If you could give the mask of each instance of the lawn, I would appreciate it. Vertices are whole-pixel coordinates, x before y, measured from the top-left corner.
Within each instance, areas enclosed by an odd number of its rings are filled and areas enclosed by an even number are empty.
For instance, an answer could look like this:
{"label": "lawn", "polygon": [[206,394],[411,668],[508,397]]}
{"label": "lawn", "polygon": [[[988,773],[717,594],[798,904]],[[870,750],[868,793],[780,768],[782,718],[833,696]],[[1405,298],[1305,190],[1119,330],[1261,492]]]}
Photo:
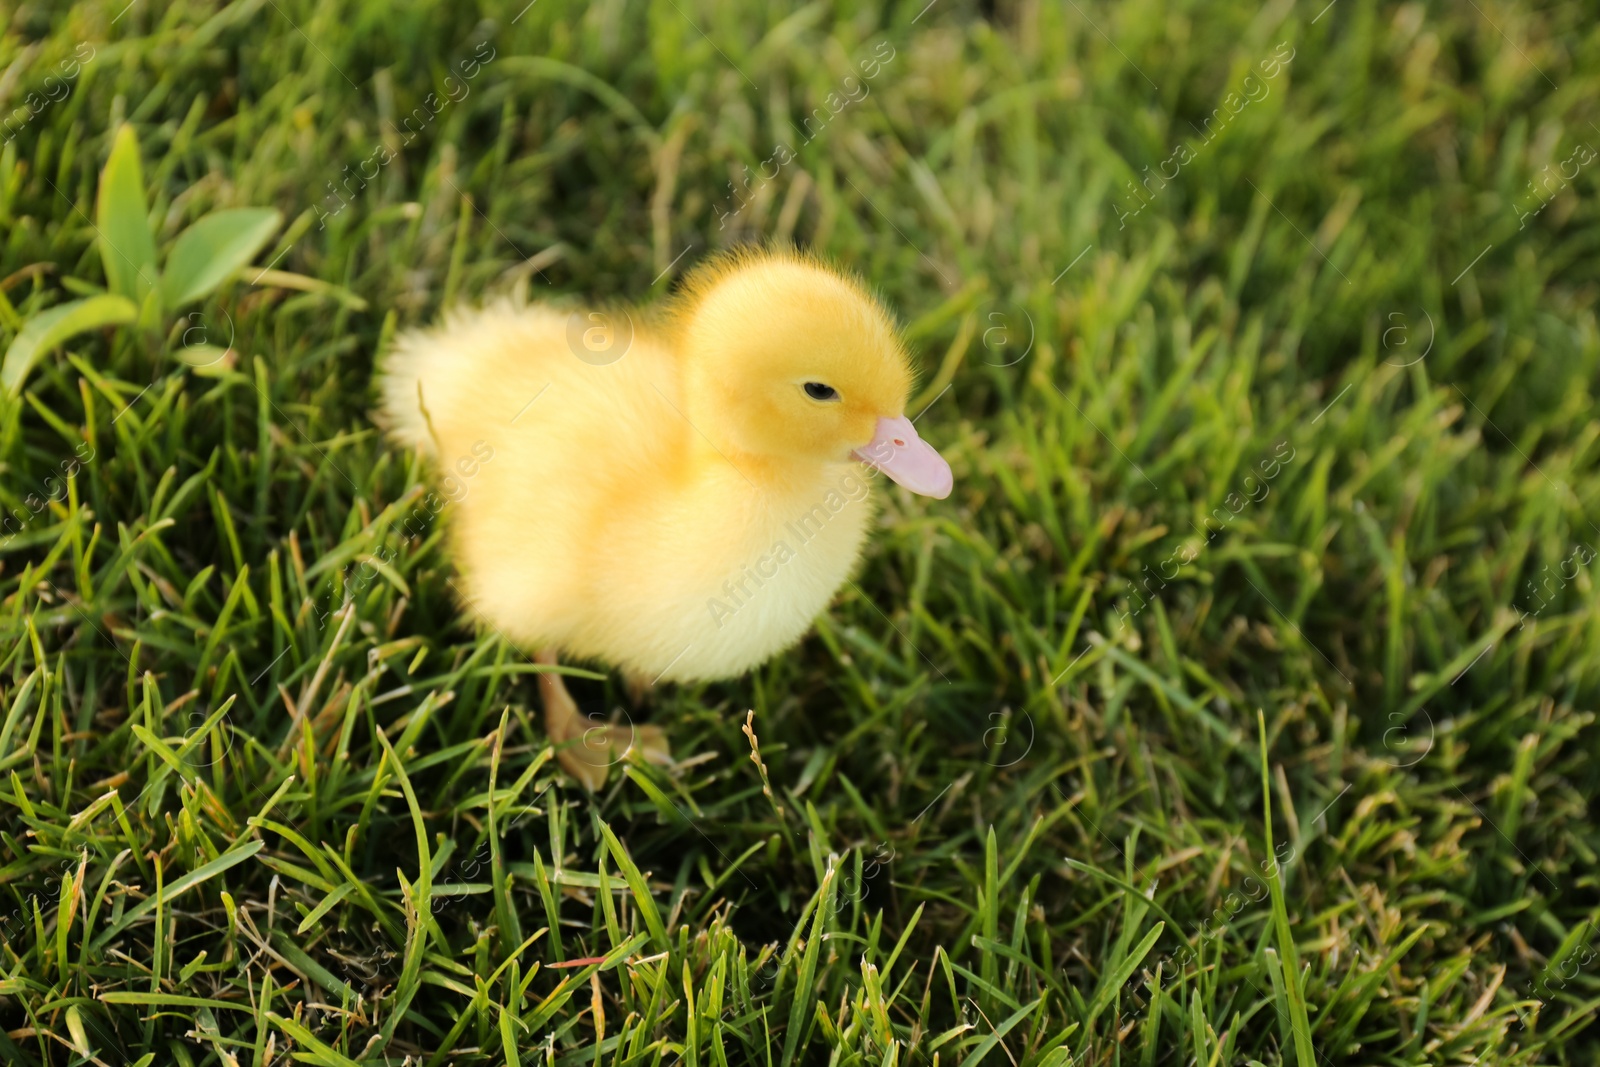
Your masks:
{"label": "lawn", "polygon": [[[8,0],[0,40],[0,526],[0,1060],[9,1065],[534,1064],[1324,1065],[1591,1065],[1598,1061],[1600,698],[1600,428],[1592,413],[1600,365],[1600,25],[1580,3],[1213,2],[562,0],[494,4],[362,0]],[[535,299],[654,300],[715,249],[762,240],[797,243],[855,269],[895,308],[922,371],[912,413],[956,471],[947,501],[890,491],[864,564],[797,649],[728,684],[661,688],[640,712],[601,664],[569,681],[586,710],[662,725],[682,762],[669,770],[630,757],[590,796],[552,760],[528,652],[462,620],[432,472],[373,427],[373,366],[394,335],[451,305],[519,291]]]}

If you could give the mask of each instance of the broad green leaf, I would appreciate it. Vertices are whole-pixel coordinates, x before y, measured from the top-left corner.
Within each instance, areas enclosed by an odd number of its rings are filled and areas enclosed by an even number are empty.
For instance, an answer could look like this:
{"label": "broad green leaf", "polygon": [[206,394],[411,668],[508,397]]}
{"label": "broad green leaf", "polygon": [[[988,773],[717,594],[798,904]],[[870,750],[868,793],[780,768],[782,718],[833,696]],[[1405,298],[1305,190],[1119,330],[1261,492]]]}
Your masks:
{"label": "broad green leaf", "polygon": [[106,326],[131,323],[139,312],[130,300],[118,295],[104,294],[55,306],[30,317],[8,348],[0,368],[0,385],[7,395],[14,396],[20,393],[24,379],[40,357],[73,335]]}
{"label": "broad green leaf", "polygon": [[137,324],[141,329],[150,330],[155,330],[159,328],[163,318],[162,297],[159,285],[151,285],[145,292],[138,314]]}
{"label": "broad green leaf", "polygon": [[101,177],[97,200],[96,221],[100,254],[109,289],[140,304],[156,284],[158,276],[156,247],[149,226],[137,138],[131,125],[124,124],[117,133],[111,153]]}
{"label": "broad green leaf", "polygon": [[161,282],[163,300],[169,309],[200,299],[215,289],[233,273],[248,264],[278,229],[282,221],[280,213],[270,208],[241,208],[218,211],[204,216],[181,233],[170,251]]}

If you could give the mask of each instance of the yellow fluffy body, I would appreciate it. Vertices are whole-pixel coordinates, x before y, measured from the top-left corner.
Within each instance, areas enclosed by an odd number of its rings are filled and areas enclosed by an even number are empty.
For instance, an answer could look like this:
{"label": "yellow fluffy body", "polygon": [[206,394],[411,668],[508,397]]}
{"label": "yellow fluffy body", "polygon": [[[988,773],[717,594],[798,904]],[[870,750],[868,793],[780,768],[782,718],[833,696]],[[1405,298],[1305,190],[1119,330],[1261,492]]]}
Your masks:
{"label": "yellow fluffy body", "polygon": [[[519,645],[612,664],[644,679],[707,680],[738,675],[797,642],[855,567],[874,513],[866,471],[849,453],[872,439],[877,418],[902,416],[911,379],[908,360],[889,317],[858,283],[805,257],[787,253],[748,253],[723,258],[693,275],[678,297],[660,310],[609,313],[615,328],[634,334],[626,352],[609,364],[579,358],[570,339],[591,327],[585,314],[546,305],[501,304],[447,315],[441,326],[400,336],[382,369],[383,417],[394,440],[429,454],[453,490],[447,523],[466,602],[475,614]],[[842,401],[819,405],[802,391],[808,379],[837,385]]]}

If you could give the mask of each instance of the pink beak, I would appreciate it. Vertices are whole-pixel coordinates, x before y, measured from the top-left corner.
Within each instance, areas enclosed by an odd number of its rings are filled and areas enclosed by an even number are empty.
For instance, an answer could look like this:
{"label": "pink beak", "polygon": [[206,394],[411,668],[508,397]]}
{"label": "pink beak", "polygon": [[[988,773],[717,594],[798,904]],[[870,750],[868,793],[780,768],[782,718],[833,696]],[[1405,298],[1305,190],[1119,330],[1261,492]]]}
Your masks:
{"label": "pink beak", "polygon": [[878,418],[874,439],[866,445],[853,451],[852,456],[882,471],[894,481],[917,494],[944,500],[953,488],[953,474],[948,464],[933,447],[920,439],[911,421],[902,416],[897,418]]}

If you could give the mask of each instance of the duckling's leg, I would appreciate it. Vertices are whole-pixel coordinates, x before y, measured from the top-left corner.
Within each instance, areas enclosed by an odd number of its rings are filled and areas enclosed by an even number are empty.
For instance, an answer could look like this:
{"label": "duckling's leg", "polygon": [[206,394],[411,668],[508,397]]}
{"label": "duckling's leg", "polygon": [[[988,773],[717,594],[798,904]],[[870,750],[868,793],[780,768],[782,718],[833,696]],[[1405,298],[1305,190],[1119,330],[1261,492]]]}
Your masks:
{"label": "duckling's leg", "polygon": [[644,706],[651,696],[654,688],[653,682],[644,674],[623,669],[622,674],[625,690],[631,706],[636,710]]}
{"label": "duckling's leg", "polygon": [[[547,730],[563,768],[590,791],[596,791],[604,785],[610,765],[625,757],[628,751],[637,746],[644,757],[652,762],[666,764],[671,762],[670,751],[662,731],[657,726],[628,724],[608,725],[593,722],[583,717],[559,674],[542,672],[538,677]],[[536,663],[554,666],[557,662],[557,652],[551,648],[535,653]]]}

